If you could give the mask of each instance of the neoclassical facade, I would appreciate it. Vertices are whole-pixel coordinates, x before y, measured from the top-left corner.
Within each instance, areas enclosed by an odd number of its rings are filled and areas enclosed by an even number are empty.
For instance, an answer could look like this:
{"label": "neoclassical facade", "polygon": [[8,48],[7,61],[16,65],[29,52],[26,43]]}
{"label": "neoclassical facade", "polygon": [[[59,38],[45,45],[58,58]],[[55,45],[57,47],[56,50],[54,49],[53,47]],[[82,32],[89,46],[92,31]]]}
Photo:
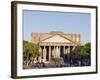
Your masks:
{"label": "neoclassical facade", "polygon": [[75,46],[80,45],[80,34],[66,34],[62,32],[54,32],[44,33],[40,33],[36,32],[38,33],[32,32],[31,36],[32,40],[32,43],[37,44],[39,44],[40,48],[40,52],[42,53],[41,57],[44,58],[45,61],[50,61],[52,57],[54,58],[58,58],[62,57],[63,58],[66,54],[70,54],[71,52],[75,47]]}

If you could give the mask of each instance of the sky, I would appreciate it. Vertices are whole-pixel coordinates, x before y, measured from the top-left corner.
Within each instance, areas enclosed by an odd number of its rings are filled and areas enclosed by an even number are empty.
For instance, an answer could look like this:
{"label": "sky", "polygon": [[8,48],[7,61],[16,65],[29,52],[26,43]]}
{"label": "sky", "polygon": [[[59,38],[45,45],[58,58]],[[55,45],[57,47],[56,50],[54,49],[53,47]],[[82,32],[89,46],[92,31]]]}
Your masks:
{"label": "sky", "polygon": [[91,38],[91,14],[87,13],[83,13],[67,12],[59,12],[45,11],[41,11],[27,10],[23,10],[23,39],[29,41],[31,41],[31,32],[44,32],[59,31],[70,34],[80,34],[81,36],[81,43],[83,43],[90,42]]}

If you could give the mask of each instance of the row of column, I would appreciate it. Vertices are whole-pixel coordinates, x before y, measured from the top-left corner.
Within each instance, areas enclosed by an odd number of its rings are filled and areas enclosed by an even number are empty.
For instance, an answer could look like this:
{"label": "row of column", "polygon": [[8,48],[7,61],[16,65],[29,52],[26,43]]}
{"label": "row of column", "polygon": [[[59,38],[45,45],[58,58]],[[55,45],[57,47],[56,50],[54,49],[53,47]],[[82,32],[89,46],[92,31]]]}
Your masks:
{"label": "row of column", "polygon": [[[50,45],[49,47],[48,45],[49,49],[49,50],[48,54],[49,52],[48,56],[49,62],[51,58],[52,57],[56,58],[60,58],[61,52],[61,46],[53,46],[52,50]],[[44,48],[40,47],[40,52],[44,53],[42,55],[42,56],[45,62],[46,60],[47,55],[46,57],[47,53],[47,49],[46,46],[44,46],[42,47]],[[66,46],[63,46],[63,54],[71,53],[70,52],[70,47],[69,45],[66,49]],[[53,56],[51,56],[51,55],[52,55]]]}

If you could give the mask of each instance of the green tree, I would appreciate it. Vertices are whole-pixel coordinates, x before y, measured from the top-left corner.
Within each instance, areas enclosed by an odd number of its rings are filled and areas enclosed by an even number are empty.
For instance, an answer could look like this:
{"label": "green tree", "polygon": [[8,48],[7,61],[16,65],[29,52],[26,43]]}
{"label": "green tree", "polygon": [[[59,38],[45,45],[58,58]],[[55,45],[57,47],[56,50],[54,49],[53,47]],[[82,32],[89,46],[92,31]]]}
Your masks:
{"label": "green tree", "polygon": [[91,46],[90,42],[89,42],[85,44],[84,47],[86,53],[86,57],[87,56],[91,55]]}
{"label": "green tree", "polygon": [[91,51],[91,46],[90,42],[87,43],[83,45],[77,46],[76,45],[75,51],[74,49],[75,53],[76,53],[80,55],[80,56],[84,56],[85,57],[90,55]]}
{"label": "green tree", "polygon": [[23,54],[24,58],[28,58],[27,59],[29,58],[30,50],[30,46],[28,42],[27,41],[23,41]]}
{"label": "green tree", "polygon": [[39,51],[40,46],[38,45],[40,44],[32,44],[33,46],[33,53],[32,53],[34,57],[39,57],[41,54]]}
{"label": "green tree", "polygon": [[35,58],[35,57],[39,57],[41,54],[39,51],[39,45],[38,44],[34,44],[30,42],[24,41],[23,42],[23,56],[27,58],[28,60],[30,57],[30,55]]}

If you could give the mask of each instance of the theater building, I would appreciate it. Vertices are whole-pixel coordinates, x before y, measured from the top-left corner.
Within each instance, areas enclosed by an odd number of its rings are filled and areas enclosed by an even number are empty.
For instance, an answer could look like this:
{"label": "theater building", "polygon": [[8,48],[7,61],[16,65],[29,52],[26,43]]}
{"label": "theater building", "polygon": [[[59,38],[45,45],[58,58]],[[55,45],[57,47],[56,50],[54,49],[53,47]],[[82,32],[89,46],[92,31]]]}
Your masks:
{"label": "theater building", "polygon": [[54,32],[44,33],[40,33],[36,32],[38,33],[32,32],[31,37],[32,43],[37,44],[39,44],[40,48],[40,50],[38,50],[42,53],[41,57],[46,61],[50,61],[52,57],[53,58],[61,58],[62,56],[62,58],[67,54],[69,54],[74,50],[75,46],[80,45],[80,34],[66,34],[62,32]]}

